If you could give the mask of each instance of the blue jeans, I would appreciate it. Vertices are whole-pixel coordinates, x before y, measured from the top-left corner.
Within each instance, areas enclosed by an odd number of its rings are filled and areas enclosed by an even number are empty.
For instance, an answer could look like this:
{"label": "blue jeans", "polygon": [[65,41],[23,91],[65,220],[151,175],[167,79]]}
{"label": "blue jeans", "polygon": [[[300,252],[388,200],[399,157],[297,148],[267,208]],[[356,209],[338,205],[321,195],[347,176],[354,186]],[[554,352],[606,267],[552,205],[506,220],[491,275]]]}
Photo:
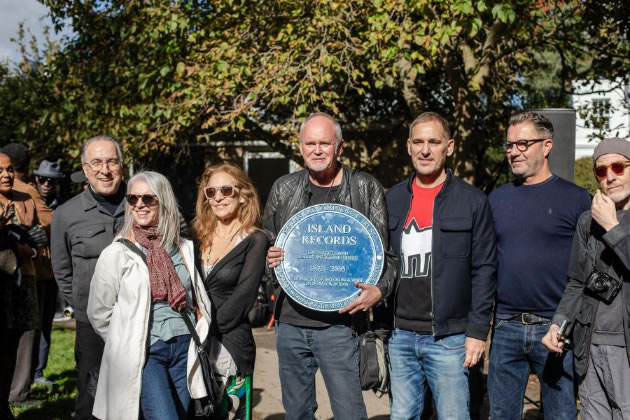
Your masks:
{"label": "blue jeans", "polygon": [[360,385],[358,338],[348,326],[336,325],[325,328],[317,328],[299,327],[276,321],[276,343],[279,362],[279,372],[283,405],[286,412],[286,420],[300,420],[315,419],[314,413],[317,409],[315,382],[316,370],[320,368],[328,393],[334,417],[341,420],[350,419],[368,419]]}
{"label": "blue jeans", "polygon": [[522,419],[523,400],[530,372],[532,366],[540,381],[545,419],[552,419],[556,420],[569,419],[575,420],[577,416],[576,402],[574,394],[573,375],[573,352],[567,351],[561,354],[550,353],[540,342],[549,327],[549,323],[525,325],[515,320],[500,320],[495,320],[490,352],[488,381],[488,388],[490,407],[490,418],[503,420]]}
{"label": "blue jeans", "polygon": [[419,419],[423,411],[427,382],[432,392],[439,419],[469,419],[469,399],[468,370],[463,367],[465,359],[465,334],[459,334],[437,338],[428,334],[418,334],[407,330],[395,329],[388,343],[391,397],[391,419]]}
{"label": "blue jeans", "polygon": [[142,376],[141,405],[144,420],[165,419],[163,420],[186,419],[190,401],[190,397],[187,385],[187,358],[191,335],[183,335],[172,338],[166,342],[160,340],[149,347],[147,357]]}

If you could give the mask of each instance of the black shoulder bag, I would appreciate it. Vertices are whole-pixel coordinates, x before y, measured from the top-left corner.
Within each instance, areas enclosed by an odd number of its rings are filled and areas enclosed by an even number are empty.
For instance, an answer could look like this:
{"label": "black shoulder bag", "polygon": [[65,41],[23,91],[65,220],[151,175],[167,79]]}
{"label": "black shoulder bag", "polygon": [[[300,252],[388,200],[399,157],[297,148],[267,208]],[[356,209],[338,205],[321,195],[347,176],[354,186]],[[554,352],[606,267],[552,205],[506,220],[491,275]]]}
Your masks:
{"label": "black shoulder bag", "polygon": [[[190,332],[190,333],[195,344],[199,359],[203,378],[207,393],[206,397],[199,399],[193,399],[194,409],[194,415],[200,417],[209,417],[216,411],[220,404],[222,399],[222,386],[221,382],[216,376],[209,358],[208,346],[201,343],[201,341],[191,320],[183,311],[180,314]],[[124,237],[117,240],[135,253],[140,256],[145,263],[147,263],[146,256],[134,243]]]}

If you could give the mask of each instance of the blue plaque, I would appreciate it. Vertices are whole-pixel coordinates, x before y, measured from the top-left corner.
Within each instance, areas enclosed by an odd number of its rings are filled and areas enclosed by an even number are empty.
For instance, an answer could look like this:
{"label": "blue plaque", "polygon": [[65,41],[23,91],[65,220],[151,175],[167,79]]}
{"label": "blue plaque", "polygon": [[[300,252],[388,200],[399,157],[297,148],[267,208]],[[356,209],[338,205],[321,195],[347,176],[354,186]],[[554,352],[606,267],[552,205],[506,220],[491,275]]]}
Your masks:
{"label": "blue plaque", "polygon": [[383,268],[384,254],[382,242],[374,225],[361,213],[347,206],[336,204],[319,204],[307,208],[292,216],[278,234],[275,246],[284,249],[284,260],[275,269],[276,276],[284,291],[295,301],[308,308],[321,311],[336,311],[346,306],[358,297],[360,290],[354,286],[354,281],[374,285],[379,280]]}

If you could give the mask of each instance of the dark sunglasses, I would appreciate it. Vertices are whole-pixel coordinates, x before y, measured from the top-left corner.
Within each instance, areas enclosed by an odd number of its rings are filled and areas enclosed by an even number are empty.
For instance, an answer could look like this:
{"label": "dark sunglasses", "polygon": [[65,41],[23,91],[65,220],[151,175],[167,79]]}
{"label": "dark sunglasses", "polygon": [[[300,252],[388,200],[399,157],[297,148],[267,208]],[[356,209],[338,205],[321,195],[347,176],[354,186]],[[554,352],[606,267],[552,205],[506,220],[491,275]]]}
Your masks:
{"label": "dark sunglasses", "polygon": [[147,194],[141,195],[127,194],[126,197],[127,202],[132,206],[134,206],[139,202],[137,201],[141,200],[145,206],[151,206],[157,203],[157,198],[155,195]]}
{"label": "dark sunglasses", "polygon": [[51,184],[55,184],[57,181],[57,179],[55,178],[47,177],[37,176],[38,182],[43,185],[47,183],[53,185]]}
{"label": "dark sunglasses", "polygon": [[596,166],[594,169],[595,176],[599,178],[603,178],[607,176],[608,167],[612,170],[614,174],[619,176],[624,174],[625,168],[630,165],[630,162],[615,162],[608,165]]}
{"label": "dark sunglasses", "polygon": [[204,194],[207,199],[213,199],[216,195],[219,190],[223,197],[233,197],[236,193],[237,187],[232,185],[223,185],[218,187],[208,187],[204,188]]}

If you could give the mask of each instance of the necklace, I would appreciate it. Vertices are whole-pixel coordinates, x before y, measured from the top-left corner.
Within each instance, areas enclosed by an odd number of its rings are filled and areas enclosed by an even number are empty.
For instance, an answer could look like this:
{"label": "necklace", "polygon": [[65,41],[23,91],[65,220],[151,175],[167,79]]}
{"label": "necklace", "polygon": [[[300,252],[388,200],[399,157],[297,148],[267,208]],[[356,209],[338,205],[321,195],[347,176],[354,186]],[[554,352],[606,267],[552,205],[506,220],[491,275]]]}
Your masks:
{"label": "necklace", "polygon": [[204,259],[207,266],[212,266],[218,262],[222,258],[227,254],[228,248],[234,240],[236,236],[241,230],[241,226],[239,226],[230,237],[228,233],[228,235],[220,236],[215,232],[213,232],[213,236],[216,236],[217,239],[224,239],[228,237],[230,238],[228,242],[224,245],[219,253],[215,257],[214,261],[211,262],[212,246],[208,251]]}

